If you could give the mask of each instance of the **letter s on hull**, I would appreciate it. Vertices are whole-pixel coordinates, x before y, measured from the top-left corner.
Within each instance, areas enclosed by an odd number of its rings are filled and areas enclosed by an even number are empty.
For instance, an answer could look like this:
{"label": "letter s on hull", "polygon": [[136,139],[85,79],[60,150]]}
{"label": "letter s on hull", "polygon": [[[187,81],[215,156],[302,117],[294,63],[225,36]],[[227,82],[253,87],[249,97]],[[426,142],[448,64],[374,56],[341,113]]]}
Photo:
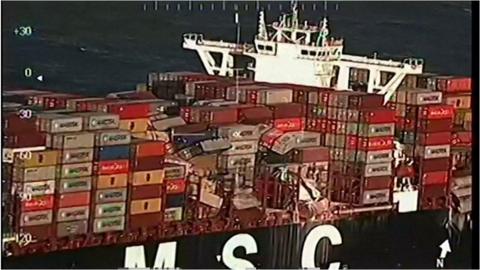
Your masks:
{"label": "letter s on hull", "polygon": [[[302,256],[301,260],[302,268],[316,268],[315,263],[315,252],[318,244],[321,239],[325,237],[329,239],[332,245],[338,245],[342,244],[342,238],[340,233],[337,228],[331,225],[319,225],[310,231],[307,235],[304,244],[302,252]],[[335,262],[330,264],[329,269],[340,269],[340,262]]]}
{"label": "letter s on hull", "polygon": [[248,260],[236,258],[233,253],[235,249],[241,246],[245,247],[245,253],[248,254],[257,253],[258,251],[257,244],[255,240],[251,235],[247,234],[237,234],[229,239],[225,244],[223,248],[222,254],[223,262],[228,268],[233,269],[255,269],[255,266],[250,262]]}

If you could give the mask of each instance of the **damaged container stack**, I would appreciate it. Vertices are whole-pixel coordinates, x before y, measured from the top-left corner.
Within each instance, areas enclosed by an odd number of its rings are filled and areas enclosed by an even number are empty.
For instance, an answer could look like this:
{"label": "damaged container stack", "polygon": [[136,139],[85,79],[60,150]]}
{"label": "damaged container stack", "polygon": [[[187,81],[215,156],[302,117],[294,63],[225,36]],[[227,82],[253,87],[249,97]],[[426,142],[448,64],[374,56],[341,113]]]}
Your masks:
{"label": "damaged container stack", "polygon": [[[451,186],[452,202],[458,215],[463,215],[472,211],[472,197],[471,193],[472,173],[472,112],[471,95],[472,87],[470,78],[460,77],[448,77],[444,76],[436,78],[436,90],[443,92],[444,98],[443,103],[453,106],[455,108],[452,134],[451,139],[451,150],[450,154],[451,162]],[[463,225],[463,222],[458,223]]]}
{"label": "damaged container stack", "polygon": [[335,188],[333,200],[361,206],[381,204],[387,204],[391,202],[392,180],[392,157],[394,145],[394,111],[383,106],[383,97],[378,95],[352,92],[334,92],[330,94],[327,110],[327,133],[325,142],[326,146],[333,147],[336,161],[332,167],[332,176]]}
{"label": "damaged container stack", "polygon": [[405,145],[405,156],[413,162],[415,170],[415,179],[413,179],[413,184],[418,187],[420,196],[419,201],[419,209],[440,209],[446,207],[450,180],[450,138],[452,130],[453,118],[453,107],[449,105],[445,105],[441,104],[443,96],[441,92],[418,88],[398,90],[396,95],[397,113],[398,119],[397,124],[401,125],[399,129],[402,141]]}

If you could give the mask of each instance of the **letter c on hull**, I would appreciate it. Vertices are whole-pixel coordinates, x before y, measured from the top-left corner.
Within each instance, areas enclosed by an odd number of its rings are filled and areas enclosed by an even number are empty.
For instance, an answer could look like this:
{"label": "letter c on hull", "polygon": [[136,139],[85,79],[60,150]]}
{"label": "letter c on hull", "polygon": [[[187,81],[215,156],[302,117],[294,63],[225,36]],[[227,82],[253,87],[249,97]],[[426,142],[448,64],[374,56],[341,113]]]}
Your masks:
{"label": "letter c on hull", "polygon": [[[307,235],[303,246],[301,262],[302,268],[316,268],[315,263],[315,252],[318,244],[321,239],[325,237],[329,239],[332,245],[338,245],[342,244],[342,238],[340,233],[337,228],[331,225],[320,225],[311,230]],[[340,265],[340,262],[330,263],[329,269],[339,269]]]}

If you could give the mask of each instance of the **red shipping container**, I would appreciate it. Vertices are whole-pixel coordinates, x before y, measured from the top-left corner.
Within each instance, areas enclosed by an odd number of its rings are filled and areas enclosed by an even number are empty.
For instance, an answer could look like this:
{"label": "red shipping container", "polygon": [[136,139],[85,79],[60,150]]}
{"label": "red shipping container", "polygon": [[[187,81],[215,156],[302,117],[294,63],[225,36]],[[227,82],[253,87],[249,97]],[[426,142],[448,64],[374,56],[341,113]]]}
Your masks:
{"label": "red shipping container", "polygon": [[133,171],[141,171],[154,170],[161,169],[163,168],[164,160],[163,158],[159,158],[158,156],[149,156],[145,157],[141,157],[137,158],[134,160],[132,165]]}
{"label": "red shipping container", "polygon": [[390,188],[390,187],[392,183],[392,176],[378,176],[376,177],[367,177],[363,179],[364,186],[364,190],[373,190],[386,189]]}
{"label": "red shipping container", "polygon": [[255,106],[257,107],[243,108],[239,109],[239,122],[244,123],[249,123],[253,124],[256,123],[260,123],[273,119],[273,112],[269,109],[267,107],[259,106]]}
{"label": "red shipping container", "polygon": [[43,99],[43,108],[48,110],[49,109],[65,109],[67,104],[67,100],[80,97],[82,96],[71,94],[53,94],[55,95],[44,96]]}
{"label": "red shipping container", "polygon": [[135,144],[134,148],[136,149],[134,151],[136,159],[137,158],[155,156],[164,156],[166,153],[166,143],[162,141],[140,141]]}
{"label": "red shipping container", "polygon": [[108,175],[117,174],[128,173],[129,171],[129,160],[114,160],[112,161],[102,161],[98,162],[97,166],[97,174],[100,175]]}
{"label": "red shipping container", "polygon": [[28,147],[45,146],[46,144],[46,134],[37,132],[35,133],[32,132],[28,133],[17,134],[4,132],[3,137],[3,145],[1,146],[8,148],[19,148]]}
{"label": "red shipping container", "polygon": [[298,103],[284,103],[280,104],[274,104],[269,106],[269,107],[273,112],[273,118],[276,119],[287,118],[291,118],[304,117],[306,112],[306,106],[302,104]]}
{"label": "red shipping container", "polygon": [[20,133],[35,132],[38,130],[36,117],[32,116],[31,118],[27,119],[22,119],[18,113],[9,113],[5,115],[3,115],[2,122],[2,127],[3,131],[15,133]]}
{"label": "red shipping container", "polygon": [[89,205],[90,201],[90,192],[88,191],[86,192],[80,192],[72,193],[58,194],[56,200],[57,208],[73,207],[78,206]]}
{"label": "red shipping container", "polygon": [[306,124],[306,128],[305,128],[307,131],[322,132],[321,126],[322,120],[323,119],[307,119]]}
{"label": "red shipping container", "polygon": [[443,184],[444,185],[448,183],[449,175],[449,171],[435,171],[437,172],[432,172],[424,173],[421,180],[423,185],[439,185]]}
{"label": "red shipping container", "polygon": [[384,99],[383,95],[373,94],[362,93],[362,95],[353,95],[348,97],[348,108],[371,108],[382,107],[383,105]]}
{"label": "red shipping container", "polygon": [[385,137],[363,137],[351,136],[347,136],[347,149],[355,150],[356,149],[363,151],[369,151],[384,150],[393,149],[393,137],[389,136]]}
{"label": "red shipping container", "polygon": [[132,231],[140,229],[155,228],[160,225],[163,218],[163,211],[162,213],[142,214],[131,216],[128,217],[128,222],[129,230]]}
{"label": "red shipping container", "polygon": [[454,132],[452,133],[451,142],[452,146],[464,146],[468,147],[472,145],[472,133],[468,131],[457,131],[459,132]]}
{"label": "red shipping container", "polygon": [[55,228],[56,227],[51,224],[47,224],[43,225],[32,226],[20,227],[19,229],[19,233],[22,234],[29,234],[31,235],[33,240],[41,241],[46,240],[54,236],[55,232]]}
{"label": "red shipping container", "polygon": [[472,90],[471,78],[469,77],[437,77],[437,90],[443,91],[446,92],[471,92]]}
{"label": "red shipping container", "polygon": [[422,119],[453,119],[454,112],[454,108],[452,106],[448,105],[429,105],[427,106],[423,106],[419,108],[420,112],[419,113],[419,118]]}
{"label": "red shipping container", "polygon": [[260,140],[262,144],[263,145],[267,147],[272,147],[272,146],[277,139],[284,134],[284,132],[280,130],[276,129],[270,129],[270,130],[266,132],[262,135]]}
{"label": "red shipping container", "polygon": [[146,185],[142,186],[132,186],[131,189],[130,196],[130,200],[139,200],[153,198],[160,198],[162,194],[163,185]]}
{"label": "red shipping container", "polygon": [[23,212],[36,211],[52,209],[53,207],[54,199],[54,195],[46,195],[42,196],[38,196],[32,197],[32,199],[28,201],[23,201],[21,207],[21,211]]}
{"label": "red shipping container", "polygon": [[118,114],[121,119],[127,119],[146,118],[150,116],[152,110],[152,106],[149,102],[141,103],[128,103],[117,103],[109,104],[107,108],[107,112],[112,113]]}
{"label": "red shipping container", "polygon": [[442,184],[440,185],[434,185],[422,186],[420,196],[420,209],[422,210],[447,209],[447,201],[448,189],[446,185]]}
{"label": "red shipping container", "polygon": [[212,108],[212,110],[207,111],[203,111],[200,113],[202,121],[212,124],[224,124],[233,123],[237,122],[238,118],[238,111],[236,108],[218,107],[216,108]]}
{"label": "red shipping container", "polygon": [[415,163],[413,164],[418,164],[418,171],[421,173],[425,173],[438,171],[440,169],[446,168],[450,168],[450,158],[446,157],[446,158],[425,159],[417,159]]}
{"label": "red shipping container", "polygon": [[185,192],[186,185],[186,181],[183,179],[179,179],[181,180],[165,180],[166,184],[166,193],[169,194],[177,194]]}
{"label": "red shipping container", "polygon": [[359,114],[360,120],[366,123],[372,124],[391,123],[395,122],[395,111],[387,108],[376,108],[374,109],[369,109],[361,110]]}
{"label": "red shipping container", "polygon": [[417,124],[417,132],[429,133],[451,131],[453,127],[453,120],[451,119],[437,119],[433,120],[420,120],[416,122]]}
{"label": "red shipping container", "polygon": [[281,119],[271,120],[271,125],[272,123],[273,127],[284,132],[295,131],[299,131],[304,129],[305,125],[305,119],[303,118],[287,118],[285,119]]}
{"label": "red shipping container", "polygon": [[451,133],[449,132],[438,132],[434,133],[418,133],[416,140],[417,145],[427,145],[425,146],[436,145],[449,144],[451,141]]}

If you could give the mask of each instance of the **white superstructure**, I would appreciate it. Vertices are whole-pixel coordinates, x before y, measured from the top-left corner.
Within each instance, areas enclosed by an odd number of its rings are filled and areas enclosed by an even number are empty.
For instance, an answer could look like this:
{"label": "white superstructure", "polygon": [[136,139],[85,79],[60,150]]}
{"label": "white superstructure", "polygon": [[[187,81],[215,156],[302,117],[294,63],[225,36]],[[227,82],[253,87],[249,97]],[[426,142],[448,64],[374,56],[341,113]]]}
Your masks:
{"label": "white superstructure", "polygon": [[[278,21],[267,26],[264,19],[264,11],[259,13],[258,32],[254,39],[253,45],[209,40],[204,39],[202,34],[185,34],[183,38],[183,48],[197,51],[208,74],[224,76],[233,76],[235,69],[235,58],[240,55],[251,57],[252,61],[247,68],[254,72],[254,81],[277,83],[290,83],[321,87],[332,87],[339,90],[352,90],[350,86],[350,68],[368,70],[367,92],[385,95],[386,101],[391,97],[407,74],[421,74],[423,70],[423,60],[410,58],[401,62],[390,60],[383,60],[361,56],[343,54],[343,40],[330,38],[328,26],[326,17],[319,25],[311,25],[306,21],[300,24],[296,3],[292,3],[292,14],[281,16]],[[380,82],[380,72],[389,72],[393,74],[390,80],[382,86]],[[219,56],[217,60],[213,57],[214,53]]]}

